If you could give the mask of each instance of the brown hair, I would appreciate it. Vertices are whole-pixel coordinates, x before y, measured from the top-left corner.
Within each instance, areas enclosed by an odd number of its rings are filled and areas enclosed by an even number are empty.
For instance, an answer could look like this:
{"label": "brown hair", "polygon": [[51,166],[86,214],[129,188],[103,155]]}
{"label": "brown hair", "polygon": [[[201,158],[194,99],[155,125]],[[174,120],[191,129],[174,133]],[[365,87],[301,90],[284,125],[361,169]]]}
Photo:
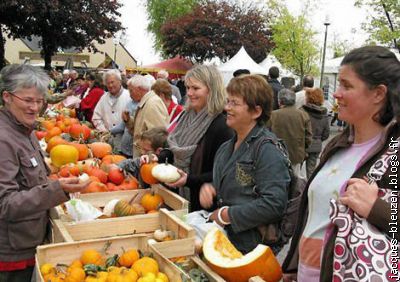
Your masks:
{"label": "brown hair", "polygon": [[168,147],[167,139],[168,135],[168,131],[163,127],[156,127],[143,132],[140,136],[140,140],[148,140],[151,144],[152,149],[155,151],[159,148],[164,148]]}
{"label": "brown hair", "polygon": [[157,79],[155,83],[152,85],[151,90],[152,90],[158,95],[164,94],[164,95],[167,99],[171,99],[172,97],[172,88],[170,84],[167,80],[163,79]]}
{"label": "brown hair", "polygon": [[308,103],[320,106],[323,105],[324,99],[324,97],[323,92],[321,88],[306,88],[305,91],[306,95],[306,99],[307,103]]}
{"label": "brown hair", "polygon": [[251,111],[255,111],[257,106],[261,107],[262,111],[261,115],[257,119],[257,124],[265,124],[269,119],[272,111],[273,91],[271,87],[264,78],[259,75],[241,75],[230,80],[230,81],[227,87],[227,92],[231,95],[235,96],[242,97],[244,101],[248,106]]}

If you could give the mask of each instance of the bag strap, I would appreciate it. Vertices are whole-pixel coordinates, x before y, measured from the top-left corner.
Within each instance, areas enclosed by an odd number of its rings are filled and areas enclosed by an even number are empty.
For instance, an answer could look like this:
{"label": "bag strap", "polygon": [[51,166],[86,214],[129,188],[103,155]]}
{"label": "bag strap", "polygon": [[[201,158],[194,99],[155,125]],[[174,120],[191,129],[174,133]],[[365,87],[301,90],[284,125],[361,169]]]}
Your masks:
{"label": "bag strap", "polygon": [[[255,141],[255,150],[253,150],[253,152],[252,159],[256,161],[254,162],[256,163],[260,154],[261,146],[266,143],[271,143],[281,152],[285,159],[289,172],[290,178],[291,176],[291,181],[293,180],[294,174],[293,170],[288,154],[287,150],[282,140],[280,139],[274,139],[270,137],[264,136]],[[257,190],[256,184],[253,188],[253,191],[258,197],[260,194]],[[287,187],[289,194],[291,194],[290,187]]]}
{"label": "bag strap", "polygon": [[369,171],[366,175],[368,179],[368,183],[371,184],[375,183],[380,180],[381,180],[383,176],[386,172],[389,167],[392,156],[397,154],[396,153],[398,152],[399,148],[400,137],[399,137],[394,141],[392,141],[385,153],[370,167]]}

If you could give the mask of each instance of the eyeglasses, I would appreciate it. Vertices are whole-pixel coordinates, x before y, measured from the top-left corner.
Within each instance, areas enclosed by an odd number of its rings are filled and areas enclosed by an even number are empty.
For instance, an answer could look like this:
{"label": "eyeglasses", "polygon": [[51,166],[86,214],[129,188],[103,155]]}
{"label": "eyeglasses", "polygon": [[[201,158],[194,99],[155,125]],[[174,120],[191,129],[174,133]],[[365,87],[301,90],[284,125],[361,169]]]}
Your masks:
{"label": "eyeglasses", "polygon": [[239,103],[234,100],[230,100],[228,99],[226,100],[226,104],[227,106],[236,107],[243,106],[244,104]]}
{"label": "eyeglasses", "polygon": [[43,106],[44,104],[44,99],[38,99],[26,98],[22,98],[15,94],[10,92],[7,93],[11,94],[14,98],[15,97],[27,105],[30,105],[34,103],[40,106]]}

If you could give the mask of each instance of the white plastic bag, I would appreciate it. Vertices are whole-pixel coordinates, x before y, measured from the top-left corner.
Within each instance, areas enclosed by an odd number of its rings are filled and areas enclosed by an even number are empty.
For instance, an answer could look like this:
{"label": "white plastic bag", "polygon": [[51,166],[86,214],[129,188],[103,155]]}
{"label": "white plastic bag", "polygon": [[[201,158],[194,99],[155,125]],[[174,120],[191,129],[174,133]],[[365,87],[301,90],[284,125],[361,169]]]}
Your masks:
{"label": "white plastic bag", "polygon": [[212,229],[216,227],[226,234],[225,230],[219,225],[213,221],[208,223],[208,219],[211,213],[208,212],[204,210],[201,210],[199,211],[192,212],[186,215],[186,223],[193,227],[196,231],[196,235],[199,239],[203,240],[208,232]]}
{"label": "white plastic bag", "polygon": [[72,218],[76,222],[93,220],[101,216],[102,212],[100,211],[91,204],[87,202],[85,202],[79,199],[74,198],[65,203],[66,208],[68,213]]}

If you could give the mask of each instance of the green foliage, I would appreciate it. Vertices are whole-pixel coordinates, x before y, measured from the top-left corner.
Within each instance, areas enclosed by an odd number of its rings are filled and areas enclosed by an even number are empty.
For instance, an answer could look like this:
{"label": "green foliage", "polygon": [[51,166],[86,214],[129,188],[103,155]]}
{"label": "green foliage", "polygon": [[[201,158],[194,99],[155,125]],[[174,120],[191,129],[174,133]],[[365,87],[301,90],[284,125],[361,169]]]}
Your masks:
{"label": "green foliage", "polygon": [[306,74],[318,74],[318,69],[316,63],[319,55],[318,44],[315,39],[316,32],[312,30],[309,25],[307,13],[304,12],[300,15],[296,17],[290,14],[290,13],[282,1],[270,1],[269,4],[271,11],[275,16],[271,21],[272,34],[272,39],[275,45],[272,52],[277,59],[281,62],[283,66],[302,78]]}
{"label": "green foliage", "polygon": [[369,10],[375,12],[368,17],[368,21],[363,24],[363,29],[369,33],[371,37],[370,41],[376,41],[389,46],[389,47],[396,48],[400,51],[400,0],[357,0],[354,4],[358,7],[364,6]]}
{"label": "green foliage", "polygon": [[90,50],[97,51],[92,41],[95,40],[100,43],[104,43],[106,38],[112,37],[114,33],[122,29],[122,26],[118,19],[120,13],[116,10],[121,6],[117,1],[101,0],[37,0],[33,1],[27,0],[2,0],[0,7],[0,21],[8,34],[14,38],[21,37],[37,36],[41,38],[40,42],[42,49],[41,53],[45,60],[45,68],[50,68],[51,62],[51,57],[59,48],[64,49],[74,47],[80,49],[87,47]]}
{"label": "green foliage", "polygon": [[191,12],[196,5],[200,3],[201,0],[147,0],[147,4],[146,7],[149,18],[148,31],[152,32],[155,36],[155,46],[157,50],[161,50],[162,45],[161,32],[161,28],[167,21],[175,19],[179,17],[187,14]]}
{"label": "green foliage", "polygon": [[334,32],[333,37],[333,41],[331,45],[330,46],[333,51],[333,58],[335,58],[343,56],[349,52],[353,47],[351,43],[347,40],[342,40],[340,39],[338,34]]}
{"label": "green foliage", "polygon": [[210,1],[196,7],[191,13],[168,22],[163,25],[161,31],[162,46],[164,55],[168,57],[180,55],[190,59],[196,62],[200,62],[217,57],[223,61],[235,55],[242,45],[256,62],[260,62],[265,58],[272,46],[270,40],[271,33],[266,20],[258,9],[252,6],[239,6],[227,1]]}

